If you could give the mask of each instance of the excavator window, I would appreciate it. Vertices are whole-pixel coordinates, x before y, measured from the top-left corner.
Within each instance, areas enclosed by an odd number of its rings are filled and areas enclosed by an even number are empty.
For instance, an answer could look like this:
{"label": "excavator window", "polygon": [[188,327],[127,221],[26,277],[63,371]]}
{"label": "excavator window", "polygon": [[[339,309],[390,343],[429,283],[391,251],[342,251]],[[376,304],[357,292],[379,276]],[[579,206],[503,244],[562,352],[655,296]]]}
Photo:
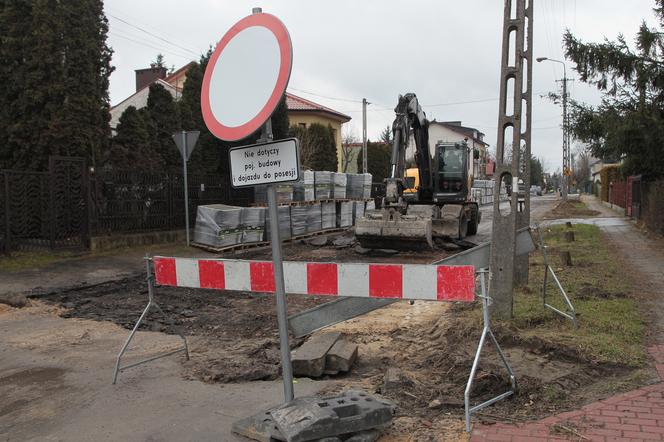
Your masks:
{"label": "excavator window", "polygon": [[465,161],[466,149],[456,145],[454,146],[440,146],[439,151],[438,171],[440,191],[445,192],[457,192],[461,190],[464,177],[465,165]]}

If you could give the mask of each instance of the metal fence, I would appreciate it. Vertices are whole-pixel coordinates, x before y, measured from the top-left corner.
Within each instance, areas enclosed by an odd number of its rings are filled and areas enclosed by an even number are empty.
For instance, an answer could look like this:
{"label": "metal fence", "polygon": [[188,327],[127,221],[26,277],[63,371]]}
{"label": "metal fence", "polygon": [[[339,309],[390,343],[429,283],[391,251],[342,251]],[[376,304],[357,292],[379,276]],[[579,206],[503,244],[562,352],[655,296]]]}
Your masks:
{"label": "metal fence", "polygon": [[63,157],[51,157],[49,161],[49,171],[43,172],[4,170],[0,171],[0,251],[21,250],[28,250],[36,248],[64,248],[81,247],[86,244],[89,233],[87,215],[87,172],[85,163],[81,158]]}
{"label": "metal fence", "polygon": [[[0,171],[0,252],[49,248],[88,248],[90,236],[145,232],[185,228],[185,217],[183,176],[177,173],[155,173],[116,171],[98,171],[92,174],[82,158],[70,157],[50,157],[48,172],[5,170]],[[190,224],[195,222],[196,206],[219,203],[237,205],[249,205],[253,200],[253,191],[231,189],[228,178],[220,175],[193,175],[188,176]]]}
{"label": "metal fence", "polygon": [[[96,235],[119,233],[141,232],[181,228],[185,227],[184,189],[183,176],[178,174],[152,174],[140,172],[100,172],[91,177],[90,207],[91,231]],[[227,178],[216,175],[188,175],[190,224],[194,225],[196,214],[196,206],[218,203],[236,205],[248,205],[252,198],[252,192],[233,190]]]}

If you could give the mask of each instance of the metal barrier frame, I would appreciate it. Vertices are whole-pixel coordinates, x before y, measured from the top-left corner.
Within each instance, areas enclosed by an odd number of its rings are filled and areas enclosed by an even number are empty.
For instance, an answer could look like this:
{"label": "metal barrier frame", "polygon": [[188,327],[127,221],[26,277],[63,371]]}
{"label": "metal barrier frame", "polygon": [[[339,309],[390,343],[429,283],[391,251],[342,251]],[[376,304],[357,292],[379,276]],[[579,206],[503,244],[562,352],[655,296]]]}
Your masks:
{"label": "metal barrier frame", "polygon": [[[491,304],[491,298],[487,295],[486,279],[487,269],[477,271],[480,277],[481,283],[481,295],[479,296],[482,300],[483,314],[483,328],[474,359],[470,374],[464,394],[465,415],[466,427],[467,432],[471,432],[471,415],[476,412],[517,393],[517,383],[516,378],[506,357],[496,339],[490,327],[490,320],[489,307]],[[509,376],[511,386],[510,390],[477,405],[471,407],[470,402],[470,395],[473,383],[480,360],[481,352],[486,340],[488,334]]]}
{"label": "metal barrier frame", "polygon": [[[480,298],[482,302],[483,314],[483,328],[473,363],[464,394],[466,431],[471,432],[471,417],[473,413],[517,393],[517,385],[516,378],[506,357],[491,330],[489,308],[492,298],[488,295],[487,280],[486,276],[489,272],[487,268],[482,270],[476,270],[475,275],[480,277],[481,295],[475,294],[475,298]],[[154,269],[154,259],[146,256],[146,263],[148,291],[148,303],[137,321],[130,334],[117,356],[113,379],[113,384],[116,384],[119,373],[127,369],[184,351],[187,360],[189,360],[188,344],[186,338],[176,326],[171,318],[167,316],[154,299],[155,274]],[[176,331],[183,341],[183,347],[126,365],[121,366],[121,361],[138,328],[145,318],[152,307],[156,308],[163,316],[169,319],[170,324]],[[474,406],[470,405],[470,395],[477,369],[479,365],[481,353],[488,335],[509,375],[511,389],[493,398]]]}
{"label": "metal barrier frame", "polygon": [[[542,289],[542,296],[543,306],[566,318],[571,320],[575,329],[577,329],[578,325],[575,308],[574,307],[566,292],[562,286],[553,269],[550,265],[548,259],[548,255],[546,251],[547,246],[544,244],[542,231],[538,226],[537,228],[540,247],[542,251],[544,263],[544,275]],[[547,296],[548,276],[550,273],[560,292],[568,308],[568,312],[564,312],[551,305],[547,301]]]}
{"label": "metal barrier frame", "polygon": [[[145,259],[146,263],[148,291],[148,303],[132,330],[129,336],[118,354],[114,371],[112,384],[116,384],[119,373],[127,369],[168,356],[182,352],[185,353],[186,360],[189,360],[189,355],[188,346],[186,338],[182,333],[180,329],[175,325],[173,320],[164,312],[154,299],[154,282],[155,278],[153,268],[153,259],[146,256]],[[136,362],[121,367],[121,360],[140,325],[147,315],[152,306],[156,308],[164,317],[168,319],[170,324],[183,341],[183,347],[161,354]]]}

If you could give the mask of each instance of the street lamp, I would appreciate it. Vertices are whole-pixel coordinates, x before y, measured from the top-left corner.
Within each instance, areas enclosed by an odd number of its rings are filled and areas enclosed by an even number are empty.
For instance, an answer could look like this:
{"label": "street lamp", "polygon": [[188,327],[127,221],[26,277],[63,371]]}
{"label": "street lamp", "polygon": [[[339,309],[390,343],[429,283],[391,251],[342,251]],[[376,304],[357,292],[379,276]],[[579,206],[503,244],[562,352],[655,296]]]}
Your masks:
{"label": "street lamp", "polygon": [[562,61],[545,57],[538,57],[536,62],[549,61],[558,63],[563,65],[564,74],[562,79],[563,89],[562,103],[563,109],[563,165],[562,194],[563,200],[567,200],[567,196],[569,187],[569,175],[571,171],[570,150],[569,129],[569,125],[567,111],[567,100],[568,96],[567,91],[567,87],[566,64]]}

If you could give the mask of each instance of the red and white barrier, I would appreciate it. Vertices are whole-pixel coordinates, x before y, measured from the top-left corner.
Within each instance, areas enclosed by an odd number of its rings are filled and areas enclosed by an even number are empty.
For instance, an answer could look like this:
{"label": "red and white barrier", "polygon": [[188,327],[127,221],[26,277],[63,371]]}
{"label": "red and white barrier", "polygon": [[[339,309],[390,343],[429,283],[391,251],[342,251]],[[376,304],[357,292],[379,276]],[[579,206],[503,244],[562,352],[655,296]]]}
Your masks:
{"label": "red and white barrier", "polygon": [[[343,263],[292,262],[284,261],[285,292],[293,294],[412,299],[440,301],[459,301],[470,302],[474,300],[475,282],[475,266],[454,266],[432,265]],[[157,285],[271,293],[275,291],[272,261],[248,261],[236,260],[153,257]]]}

